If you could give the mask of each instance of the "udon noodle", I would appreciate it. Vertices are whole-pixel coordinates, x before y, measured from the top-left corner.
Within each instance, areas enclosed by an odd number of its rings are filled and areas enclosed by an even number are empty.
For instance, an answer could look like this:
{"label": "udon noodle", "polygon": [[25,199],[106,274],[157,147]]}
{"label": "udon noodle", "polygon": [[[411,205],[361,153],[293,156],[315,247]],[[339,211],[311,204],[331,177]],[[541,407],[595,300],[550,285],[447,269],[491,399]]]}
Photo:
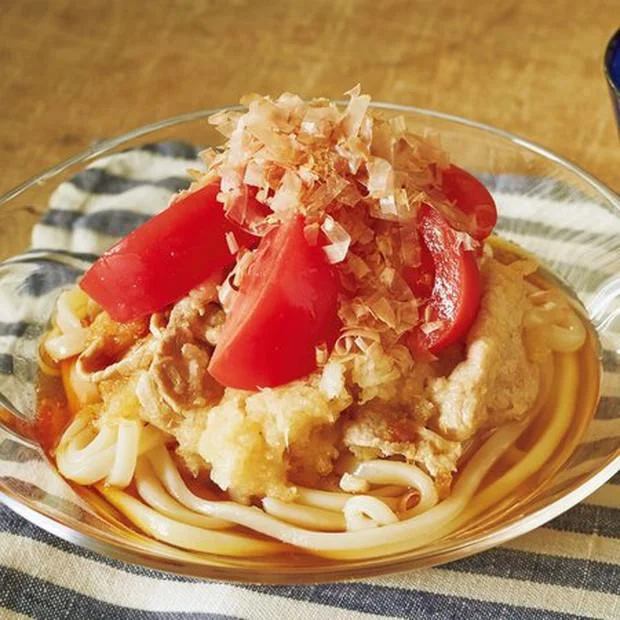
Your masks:
{"label": "udon noodle", "polygon": [[339,560],[367,559],[422,547],[464,528],[477,527],[531,492],[567,458],[596,403],[599,376],[593,336],[580,306],[541,270],[535,257],[490,235],[499,216],[493,197],[475,176],[451,162],[435,134],[411,134],[403,117],[384,117],[369,110],[370,98],[354,88],[344,109],[324,99],[307,102],[288,92],[277,98],[249,96],[247,112],[225,111],[209,119],[228,140],[224,148],[203,151],[204,172],[193,172],[191,188],[172,197],[171,204],[96,260],[75,287],[62,293],[40,349],[41,372],[48,377],[41,418],[53,431],[46,442],[61,474],[111,506],[138,530],[174,547],[226,556],[262,556],[294,551]]}
{"label": "udon noodle", "polygon": [[[458,473],[449,495],[440,499],[433,479],[417,465],[391,459],[374,459],[353,463],[349,471],[342,473],[341,486],[358,491],[348,492],[298,486],[295,501],[283,501],[275,497],[264,497],[252,506],[203,487],[199,495],[191,491],[173,455],[174,437],[142,420],[126,419],[106,422],[78,413],[60,437],[54,453],[59,472],[68,479],[82,485],[94,485],[101,495],[142,532],[164,542],[188,550],[232,556],[260,556],[285,552],[292,547],[311,554],[336,559],[357,559],[370,558],[420,547],[445,536],[466,521],[498,504],[538,472],[559,449],[575,416],[580,356],[594,356],[585,321],[565,295],[538,276],[529,278],[529,298],[534,304],[524,321],[525,331],[542,326],[551,334],[548,342],[553,352],[539,364],[541,380],[537,399],[523,419],[488,432],[483,440],[477,440],[461,459]],[[93,401],[92,385],[75,373],[75,356],[85,344],[78,312],[71,303],[70,292],[61,296],[53,334],[44,341],[47,352],[57,360],[72,359],[67,375],[71,393],[83,403]],[[57,373],[57,369],[48,360],[41,368],[43,373]],[[518,445],[525,436],[532,443],[526,449]]]}

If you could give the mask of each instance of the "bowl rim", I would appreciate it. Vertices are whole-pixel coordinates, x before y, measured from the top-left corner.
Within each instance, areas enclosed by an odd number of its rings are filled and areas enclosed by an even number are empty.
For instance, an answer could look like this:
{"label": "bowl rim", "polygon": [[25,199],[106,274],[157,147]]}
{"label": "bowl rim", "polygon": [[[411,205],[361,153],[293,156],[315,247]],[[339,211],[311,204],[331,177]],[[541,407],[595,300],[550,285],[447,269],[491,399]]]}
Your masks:
{"label": "bowl rim", "polygon": [[[232,567],[175,561],[158,557],[149,551],[137,553],[103,537],[74,529],[40,508],[25,502],[9,489],[0,487],[0,501],[21,516],[46,531],[68,542],[111,558],[178,575],[235,582],[273,584],[287,584],[322,583],[390,574],[441,564],[484,551],[531,531],[568,510],[594,492],[620,470],[620,453],[611,456],[576,487],[524,517],[516,518],[474,539],[453,546],[437,554],[420,555],[416,558],[384,556],[367,561],[367,566],[360,566],[355,562],[316,567],[312,566],[288,567],[267,572],[250,567]],[[202,120],[222,110],[244,110],[245,106],[233,105],[194,111],[161,120],[99,142],[16,186],[0,196],[0,207],[35,186],[42,184],[74,165],[86,164],[131,140],[180,124]],[[620,216],[620,198],[617,193],[594,176],[569,160],[538,144],[492,126],[455,115],[419,107],[372,101],[371,108],[440,119],[492,134],[549,160],[572,172],[615,208]]]}
{"label": "bowl rim", "polygon": [[571,491],[524,517],[514,519],[474,539],[454,546],[438,554],[424,555],[417,558],[403,557],[395,559],[390,556],[375,558],[367,565],[359,566],[355,563],[336,563],[318,568],[313,566],[289,567],[268,571],[251,567],[230,567],[161,558],[149,551],[135,553],[120,544],[106,541],[104,537],[79,531],[60,521],[55,517],[29,505],[15,495],[0,488],[0,502],[25,519],[49,533],[79,547],[117,560],[167,573],[206,580],[219,580],[231,583],[247,583],[281,585],[298,585],[328,583],[402,573],[417,569],[441,565],[483,552],[528,533],[541,526],[575,506],[598,489],[620,471],[620,454],[618,454]]}
{"label": "bowl rim", "polygon": [[[188,122],[201,120],[219,112],[227,110],[243,110],[247,107],[236,104],[202,109],[166,118],[134,129],[116,136],[96,142],[93,146],[70,157],[17,185],[0,195],[0,206],[34,186],[43,183],[72,166],[81,162],[85,163],[103,155],[108,151],[128,141],[148,134],[152,132]],[[620,196],[598,178],[570,160],[543,146],[511,132],[497,128],[491,125],[452,114],[415,106],[377,101],[372,101],[369,106],[374,109],[416,114],[449,121],[493,134],[563,166],[575,174],[603,196],[618,209],[620,209]],[[336,104],[347,104],[342,100],[336,100]]]}

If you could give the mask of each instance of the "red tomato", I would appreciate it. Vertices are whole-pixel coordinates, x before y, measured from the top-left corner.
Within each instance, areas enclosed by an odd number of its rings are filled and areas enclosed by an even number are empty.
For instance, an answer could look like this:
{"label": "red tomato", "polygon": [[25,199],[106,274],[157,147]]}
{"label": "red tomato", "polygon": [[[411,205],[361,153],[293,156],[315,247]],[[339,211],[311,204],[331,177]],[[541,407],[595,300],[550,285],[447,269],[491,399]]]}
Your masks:
{"label": "red tomato", "polygon": [[452,164],[443,174],[442,188],[447,198],[455,203],[462,212],[473,217],[473,224],[472,229],[468,231],[474,239],[482,240],[489,236],[497,222],[497,209],[492,197],[484,185],[469,173]]}
{"label": "red tomato", "polygon": [[335,269],[328,263],[320,247],[309,245],[304,236],[304,217],[297,216],[268,233],[261,241],[253,260],[244,276],[209,366],[209,372],[220,383],[229,387],[249,390],[280,385],[307,375],[316,368],[316,347],[325,342],[329,347],[333,346],[340,327],[337,313],[340,285]]}
{"label": "red tomato", "polygon": [[234,257],[231,253],[226,240],[226,233],[232,232],[239,247],[255,247],[258,240],[225,217],[222,205],[215,199],[220,188],[216,183],[181,197],[166,209],[135,230],[110,249],[91,266],[80,282],[81,288],[104,308],[115,321],[127,322],[156,311],[176,301],[202,282],[216,275],[234,263]]}
{"label": "red tomato", "polygon": [[461,339],[469,329],[477,314],[481,293],[481,285],[479,272],[474,252],[465,250],[457,241],[457,235],[440,213],[425,205],[420,212],[419,227],[421,239],[431,255],[434,264],[435,276],[431,297],[426,307],[422,308],[421,312],[428,317],[429,322],[441,321],[441,326],[427,334],[417,327],[410,335],[409,345],[413,352],[429,351],[434,354]]}

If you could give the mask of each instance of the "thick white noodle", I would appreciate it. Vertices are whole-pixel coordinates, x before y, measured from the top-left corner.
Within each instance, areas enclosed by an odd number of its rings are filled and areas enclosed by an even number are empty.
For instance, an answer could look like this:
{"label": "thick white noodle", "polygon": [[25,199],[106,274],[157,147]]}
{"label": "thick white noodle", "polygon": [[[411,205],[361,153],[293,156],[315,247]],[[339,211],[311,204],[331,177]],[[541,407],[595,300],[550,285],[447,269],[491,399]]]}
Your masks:
{"label": "thick white noodle", "polygon": [[80,433],[89,425],[91,421],[90,417],[83,415],[77,415],[65,430],[58,444],[61,445],[64,443],[68,443],[76,437]]}
{"label": "thick white noodle", "polygon": [[372,557],[392,551],[421,546],[434,540],[446,533],[446,525],[458,515],[474,493],[487,472],[525,428],[523,423],[513,423],[502,428],[487,440],[467,464],[455,485],[452,495],[429,510],[406,520],[376,528],[355,532],[333,533],[319,532],[303,529],[283,522],[254,507],[243,506],[235,503],[204,500],[192,494],[185,485],[170,456],[163,446],[149,452],[148,457],[155,473],[166,489],[175,499],[188,508],[206,515],[231,521],[290,544],[332,557]]}
{"label": "thick white noodle", "polygon": [[59,471],[63,476],[80,484],[87,485],[97,482],[105,478],[108,474],[113,463],[115,455],[115,446],[113,445],[100,452],[87,460],[76,459],[72,458],[73,454],[68,454],[64,451],[59,449],[56,455],[56,460]]}
{"label": "thick white noodle", "polygon": [[[56,452],[56,460],[59,471],[65,477],[81,484],[92,484],[110,476],[118,453],[117,444],[119,434],[116,425],[104,424],[98,432],[92,425],[91,421],[86,415],[76,417],[63,434]],[[165,442],[167,435],[150,425],[138,434],[137,455],[142,454]],[[130,445],[128,454],[123,458],[122,463],[131,466],[133,449]],[[124,476],[129,476],[129,470],[125,468]],[[127,440],[132,442],[131,430]],[[119,476],[119,482],[125,481]]]}
{"label": "thick white noodle", "polygon": [[57,366],[52,366],[45,361],[45,358],[46,357],[50,357],[45,353],[45,357],[42,354],[41,347],[37,348],[37,364],[41,372],[49,377],[60,377],[60,368]]}
{"label": "thick white noodle", "polygon": [[[37,365],[42,373],[48,376],[61,376],[61,370],[55,361],[51,359],[45,348],[45,339],[44,338],[37,349]],[[48,363],[47,358],[52,364]]]}
{"label": "thick white noodle", "polygon": [[387,525],[398,522],[398,517],[378,498],[366,495],[359,495],[348,500],[344,508],[344,512],[347,530],[351,531],[355,531]]}
{"label": "thick white noodle", "polygon": [[[279,542],[265,541],[234,532],[217,532],[239,525],[266,536],[322,556],[341,559],[369,558],[423,546],[447,534],[466,518],[472,505],[468,505],[489,470],[509,449],[515,458],[524,452],[514,444],[534,417],[501,427],[478,448],[460,473],[449,497],[440,503],[434,481],[418,467],[403,462],[378,459],[359,463],[345,474],[347,492],[335,492],[299,487],[295,502],[289,503],[267,497],[262,500],[262,509],[232,501],[212,500],[197,496],[189,490],[165,444],[171,438],[168,434],[138,420],[122,420],[95,428],[87,415],[75,419],[62,436],[56,455],[58,469],[64,476],[81,484],[95,484],[109,501],[148,534],[169,544],[192,550],[232,556],[266,555],[289,549]],[[577,312],[547,291],[538,290],[528,296],[533,304],[524,317],[524,328],[548,327],[550,348],[561,353],[572,353],[582,347],[587,337],[586,329]],[[86,348],[88,331],[81,324],[77,307],[81,301],[64,294],[58,300],[56,322],[63,333],[47,339],[43,346],[52,358],[59,361],[80,353]],[[68,376],[81,404],[92,402],[96,388],[80,379],[74,363]],[[548,378],[542,373],[540,393],[533,411],[540,409],[549,392]],[[128,486],[133,479],[143,502],[117,489]],[[151,319],[152,345],[156,344],[159,326]],[[360,494],[366,487],[365,483],[382,486]],[[492,486],[481,491],[483,495],[491,492]]]}
{"label": "thick white noodle", "polygon": [[416,489],[420,495],[420,499],[417,505],[409,511],[409,516],[424,512],[438,503],[438,496],[433,480],[419,468],[413,465],[405,463],[377,459],[360,463],[353,474],[374,484],[397,485]]}
{"label": "thick white noodle", "polygon": [[341,477],[339,483],[339,487],[345,492],[356,494],[364,493],[368,493],[371,487],[370,483],[366,480],[346,472]]}
{"label": "thick white noodle", "polygon": [[82,327],[81,319],[79,312],[85,310],[87,301],[85,294],[81,293],[80,289],[76,287],[75,288],[61,293],[56,303],[56,311],[55,320],[56,324],[63,333]]}
{"label": "thick white noodle", "polygon": [[563,325],[551,324],[551,339],[550,343],[553,350],[564,353],[570,353],[578,351],[584,345],[586,338],[586,333],[584,325],[573,311],[570,311],[569,318],[565,321]]}
{"label": "thick white noodle", "polygon": [[297,487],[298,493],[296,497],[296,502],[303,505],[315,507],[336,512],[342,512],[347,501],[355,495],[343,492],[333,492],[303,487]]}
{"label": "thick white noodle", "polygon": [[108,484],[123,488],[129,485],[134,475],[138,454],[140,439],[142,428],[142,423],[137,420],[121,420],[118,424],[118,435],[116,443],[115,456],[113,463],[106,482]]}
{"label": "thick white noodle", "polygon": [[146,457],[142,456],[138,460],[136,467],[135,478],[136,486],[139,494],[144,501],[155,510],[172,519],[191,525],[208,529],[225,529],[235,527],[234,523],[208,517],[189,510],[172,498],[163,488],[153,472],[151,465]]}
{"label": "thick white noodle", "polygon": [[387,498],[398,498],[403,495],[403,490],[402,486],[396,485],[388,485],[386,486],[382,486],[372,490],[369,494],[376,497]]}
{"label": "thick white noodle", "polygon": [[96,402],[100,399],[99,391],[96,385],[89,381],[83,379],[77,372],[76,363],[72,363],[69,372],[69,382],[78,399],[81,407]]}
{"label": "thick white noodle", "polygon": [[115,488],[101,484],[97,487],[107,500],[135,523],[146,533],[159,540],[175,546],[196,551],[220,555],[240,557],[259,556],[280,553],[286,550],[282,545],[276,542],[259,540],[253,537],[229,532],[215,531],[182,523],[167,517],[147,506],[132,496]]}
{"label": "thick white noodle", "polygon": [[586,328],[575,310],[568,305],[555,291],[537,290],[527,297],[535,305],[525,313],[523,323],[526,329],[543,325],[547,326],[549,331],[549,344],[552,350],[563,353],[572,353],[577,351],[584,345],[586,338]]}
{"label": "thick white noodle", "polygon": [[71,441],[66,444],[61,440],[58,450],[62,450],[76,462],[83,462],[94,457],[101,452],[109,447],[113,447],[116,441],[117,433],[116,427],[109,425],[103,425],[98,432],[93,426],[87,426],[80,432],[73,437]]}
{"label": "thick white noodle", "polygon": [[[337,512],[342,512],[347,501],[356,495],[344,492],[333,491],[327,491],[302,487],[297,487],[298,492],[295,501],[299,504]],[[368,495],[380,497],[381,501],[393,510],[396,510],[399,505],[399,499],[392,488],[386,489],[383,487],[369,491]],[[399,488],[399,494],[403,494],[403,489]]]}
{"label": "thick white noodle", "polygon": [[62,437],[56,452],[56,460],[59,471],[65,477],[81,484],[92,484],[106,477],[114,461],[116,450],[116,429],[106,424],[98,433],[89,423],[76,420],[65,432]]}
{"label": "thick white noodle", "polygon": [[86,348],[88,341],[88,329],[80,327],[66,332],[61,335],[46,339],[44,346],[48,354],[56,361],[60,361],[74,356],[79,354]]}
{"label": "thick white noodle", "polygon": [[306,506],[296,503],[286,502],[270,497],[265,497],[262,501],[262,506],[266,513],[288,523],[302,527],[320,531],[333,532],[341,532],[346,530],[345,515],[341,512],[337,512],[311,506]]}

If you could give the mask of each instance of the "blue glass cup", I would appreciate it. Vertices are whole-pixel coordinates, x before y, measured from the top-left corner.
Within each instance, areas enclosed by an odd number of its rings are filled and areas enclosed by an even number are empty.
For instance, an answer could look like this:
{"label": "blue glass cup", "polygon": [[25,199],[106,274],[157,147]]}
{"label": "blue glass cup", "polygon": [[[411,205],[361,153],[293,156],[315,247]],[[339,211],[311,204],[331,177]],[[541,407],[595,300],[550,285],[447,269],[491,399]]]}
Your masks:
{"label": "blue glass cup", "polygon": [[607,47],[604,60],[606,77],[608,82],[612,103],[616,117],[619,133],[620,135],[620,29],[618,29],[611,39]]}

